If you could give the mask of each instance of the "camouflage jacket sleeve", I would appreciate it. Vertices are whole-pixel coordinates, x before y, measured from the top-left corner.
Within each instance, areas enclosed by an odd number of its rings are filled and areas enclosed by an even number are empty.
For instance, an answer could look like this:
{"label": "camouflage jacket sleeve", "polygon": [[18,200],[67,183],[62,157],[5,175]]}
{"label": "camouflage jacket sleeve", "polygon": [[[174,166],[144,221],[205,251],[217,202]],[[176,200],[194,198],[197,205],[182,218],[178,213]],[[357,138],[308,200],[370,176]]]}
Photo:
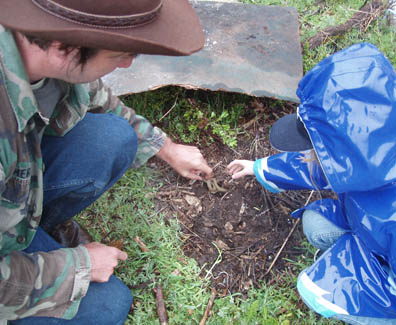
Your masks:
{"label": "camouflage jacket sleeve", "polygon": [[106,87],[103,83],[101,79],[98,80],[87,85],[91,100],[89,110],[93,112],[108,113],[113,113],[127,119],[134,128],[138,138],[139,144],[137,153],[132,167],[137,167],[145,163],[148,159],[156,154],[160,150],[164,143],[167,135],[157,127],[153,127],[147,119],[135,113],[135,111],[123,104],[121,100],[117,97],[112,95],[110,88]]}
{"label": "camouflage jacket sleeve", "polygon": [[90,265],[85,264],[84,261],[89,261],[88,253],[84,247],[80,246],[73,249],[62,249],[46,253],[41,252],[32,254],[16,251],[0,258],[0,318],[9,320],[31,316],[45,316],[69,319],[75,316],[81,299],[88,289],[90,278]]}

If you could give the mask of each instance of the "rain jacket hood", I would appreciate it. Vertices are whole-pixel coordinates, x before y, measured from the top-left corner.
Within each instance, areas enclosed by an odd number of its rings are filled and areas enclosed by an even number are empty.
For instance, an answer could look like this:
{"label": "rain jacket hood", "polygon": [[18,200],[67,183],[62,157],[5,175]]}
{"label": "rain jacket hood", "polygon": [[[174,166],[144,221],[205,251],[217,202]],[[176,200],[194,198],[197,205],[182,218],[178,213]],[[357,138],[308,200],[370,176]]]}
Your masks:
{"label": "rain jacket hood", "polygon": [[396,77],[392,66],[380,52],[373,45],[364,43],[349,48],[323,60],[315,67],[301,80],[297,93],[301,101],[298,112],[308,132],[316,153],[330,186],[335,192],[364,191],[381,187],[396,179],[396,144],[395,137],[396,115]]}

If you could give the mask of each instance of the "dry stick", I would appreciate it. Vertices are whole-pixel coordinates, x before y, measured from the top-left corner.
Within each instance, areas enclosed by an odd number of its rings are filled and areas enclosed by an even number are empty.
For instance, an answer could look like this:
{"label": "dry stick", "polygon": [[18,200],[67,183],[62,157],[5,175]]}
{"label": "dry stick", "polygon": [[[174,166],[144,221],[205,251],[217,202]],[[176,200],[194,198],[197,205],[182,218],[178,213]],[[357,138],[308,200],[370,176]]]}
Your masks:
{"label": "dry stick", "polygon": [[161,325],[168,325],[168,319],[162,290],[161,285],[158,285],[154,290],[156,297],[156,302],[157,312],[160,322]]}
{"label": "dry stick", "polygon": [[200,325],[205,325],[206,321],[208,317],[214,302],[214,300],[217,294],[217,292],[215,288],[212,288],[211,293],[211,295],[206,309],[202,319],[201,320],[199,324]]}
{"label": "dry stick", "polygon": [[139,246],[142,251],[145,252],[149,252],[149,250],[145,244],[144,243],[138,235],[137,237],[136,235],[135,240]]}
{"label": "dry stick", "polygon": [[249,121],[242,125],[242,128],[246,129],[250,127],[253,124],[263,117],[265,114],[266,113],[262,112],[260,113],[255,117]]}
{"label": "dry stick", "polygon": [[186,229],[194,235],[199,238],[204,242],[203,238],[193,231],[182,222],[179,220],[178,219],[178,223],[182,224]]}
{"label": "dry stick", "polygon": [[[264,276],[266,276],[271,270],[275,264],[275,263],[279,257],[289,239],[296,228],[300,221],[300,217],[299,219],[297,219],[288,235],[285,240],[281,247],[277,253],[274,259],[269,268],[265,273]],[[304,205],[305,206],[307,205],[311,198],[314,192],[314,190],[312,190],[309,196]]]}
{"label": "dry stick", "polygon": [[[155,296],[156,302],[157,312],[160,322],[161,325],[168,325],[168,321],[167,316],[164,299],[161,285],[158,285],[157,287],[153,289]],[[139,236],[135,236],[135,240],[138,244],[140,248],[143,252],[148,252],[149,250]]]}
{"label": "dry stick", "polygon": [[164,118],[173,110],[176,105],[178,97],[179,96],[177,96],[175,101],[172,107],[159,119],[159,122]]}

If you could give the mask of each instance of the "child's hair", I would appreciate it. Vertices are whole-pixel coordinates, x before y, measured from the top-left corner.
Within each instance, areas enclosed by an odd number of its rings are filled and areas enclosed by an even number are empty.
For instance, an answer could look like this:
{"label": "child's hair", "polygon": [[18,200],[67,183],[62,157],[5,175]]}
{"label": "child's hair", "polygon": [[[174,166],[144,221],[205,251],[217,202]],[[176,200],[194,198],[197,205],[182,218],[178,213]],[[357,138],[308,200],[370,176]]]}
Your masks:
{"label": "child's hair", "polygon": [[314,168],[321,168],[318,158],[316,154],[315,150],[311,149],[312,150],[306,151],[303,154],[302,161],[308,164],[309,173],[310,179],[312,183],[314,188],[318,191],[320,196],[320,191],[319,187],[315,182],[313,175],[314,175]]}
{"label": "child's hair", "polygon": [[316,153],[312,148],[311,150],[307,151],[304,152],[304,158],[303,156],[302,161],[308,163],[313,162],[317,162],[318,164],[318,159]]}

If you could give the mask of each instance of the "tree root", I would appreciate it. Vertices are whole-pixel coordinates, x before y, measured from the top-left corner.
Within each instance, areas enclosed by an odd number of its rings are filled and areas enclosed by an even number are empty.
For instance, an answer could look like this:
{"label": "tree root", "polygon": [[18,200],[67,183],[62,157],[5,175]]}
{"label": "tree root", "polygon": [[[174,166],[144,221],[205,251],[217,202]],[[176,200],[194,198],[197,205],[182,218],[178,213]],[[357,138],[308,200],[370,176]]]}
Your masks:
{"label": "tree root", "polygon": [[358,28],[364,33],[373,21],[379,17],[383,16],[387,6],[382,3],[384,2],[379,0],[375,0],[364,4],[349,20],[343,24],[336,26],[330,26],[319,32],[315,35],[307,39],[309,50],[313,49],[325,43],[333,37],[342,35],[354,28]]}

